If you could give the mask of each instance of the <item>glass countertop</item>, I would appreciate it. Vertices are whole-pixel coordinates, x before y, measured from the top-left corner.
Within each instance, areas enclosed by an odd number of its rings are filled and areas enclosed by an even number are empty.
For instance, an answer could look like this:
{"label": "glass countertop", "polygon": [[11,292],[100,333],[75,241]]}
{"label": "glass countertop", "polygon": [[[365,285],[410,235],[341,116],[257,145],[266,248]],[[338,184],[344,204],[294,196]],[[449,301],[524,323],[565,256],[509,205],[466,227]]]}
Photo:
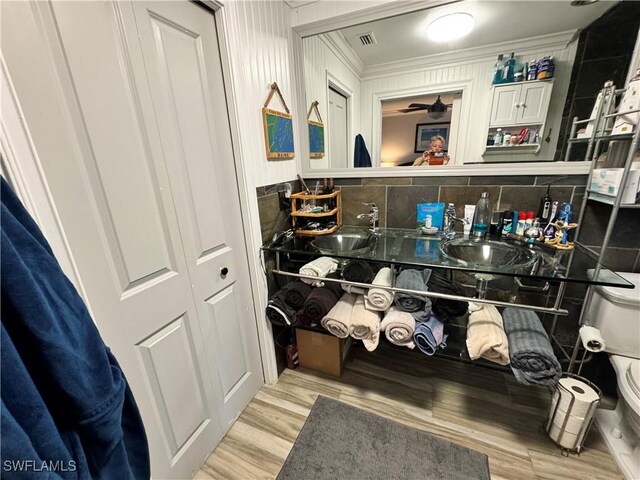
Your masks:
{"label": "glass countertop", "polygon": [[[567,282],[627,288],[635,288],[632,284],[606,267],[588,250],[577,243],[573,250],[560,250],[544,244],[527,244],[522,241],[489,236],[481,240],[457,233],[453,239],[423,235],[418,230],[382,228],[379,233],[373,234],[364,229],[355,227],[343,227],[331,235],[317,236],[292,236],[279,244],[268,242],[261,249],[271,252],[306,257],[329,256],[339,260],[359,259],[390,264],[451,269],[464,271],[487,280],[500,276],[520,277],[553,282]],[[599,264],[601,269],[595,278],[594,273]]]}

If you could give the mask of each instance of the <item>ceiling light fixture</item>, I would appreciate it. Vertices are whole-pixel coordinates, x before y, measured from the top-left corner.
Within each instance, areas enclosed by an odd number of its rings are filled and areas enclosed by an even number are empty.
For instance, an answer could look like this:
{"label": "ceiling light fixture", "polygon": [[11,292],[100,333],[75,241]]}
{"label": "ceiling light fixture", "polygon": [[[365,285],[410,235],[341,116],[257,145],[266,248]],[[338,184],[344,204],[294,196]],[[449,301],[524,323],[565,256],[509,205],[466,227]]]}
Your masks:
{"label": "ceiling light fixture", "polygon": [[475,23],[474,19],[471,15],[464,13],[452,13],[436,19],[427,26],[427,37],[434,42],[445,42],[461,38],[469,34],[473,29]]}

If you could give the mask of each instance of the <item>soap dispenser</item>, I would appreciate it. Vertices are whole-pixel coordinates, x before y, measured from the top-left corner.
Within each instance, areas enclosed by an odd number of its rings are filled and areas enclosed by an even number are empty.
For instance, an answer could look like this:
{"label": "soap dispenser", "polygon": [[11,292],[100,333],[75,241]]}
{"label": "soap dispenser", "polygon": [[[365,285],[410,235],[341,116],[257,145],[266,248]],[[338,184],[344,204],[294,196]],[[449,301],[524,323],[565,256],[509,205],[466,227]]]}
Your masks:
{"label": "soap dispenser", "polygon": [[483,192],[476,206],[473,220],[472,235],[478,237],[483,237],[487,234],[489,227],[491,215],[491,211],[488,192]]}

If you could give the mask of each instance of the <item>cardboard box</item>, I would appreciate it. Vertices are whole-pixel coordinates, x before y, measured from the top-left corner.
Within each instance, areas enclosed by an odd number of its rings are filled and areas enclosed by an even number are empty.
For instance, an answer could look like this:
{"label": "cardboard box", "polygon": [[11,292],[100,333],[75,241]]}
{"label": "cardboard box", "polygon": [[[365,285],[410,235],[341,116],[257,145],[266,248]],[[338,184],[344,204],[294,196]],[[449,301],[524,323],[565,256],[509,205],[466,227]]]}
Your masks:
{"label": "cardboard box", "polygon": [[[623,172],[624,168],[609,168],[605,169],[594,169],[591,179],[590,186],[590,190],[594,193],[598,193],[612,195],[617,195],[620,187]],[[626,186],[622,194],[622,204],[632,204],[636,203],[636,196],[640,188],[640,170],[631,169],[629,173]]]}
{"label": "cardboard box", "polygon": [[296,328],[296,339],[300,366],[302,367],[336,376],[341,376],[345,360],[352,343],[352,338],[342,339],[336,337],[330,334],[309,330]]}

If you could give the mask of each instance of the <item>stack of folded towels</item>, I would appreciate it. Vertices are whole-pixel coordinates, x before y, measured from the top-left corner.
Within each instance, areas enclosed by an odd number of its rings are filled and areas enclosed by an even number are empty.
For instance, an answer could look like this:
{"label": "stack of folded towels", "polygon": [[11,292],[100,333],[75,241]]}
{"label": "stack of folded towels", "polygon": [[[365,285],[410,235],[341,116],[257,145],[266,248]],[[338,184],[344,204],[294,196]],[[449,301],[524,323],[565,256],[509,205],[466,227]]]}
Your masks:
{"label": "stack of folded towels", "polygon": [[495,306],[487,304],[483,305],[472,303],[468,322],[466,343],[468,352],[471,359],[474,360],[481,358],[503,365],[509,364],[509,343],[503,327],[503,318]]}
{"label": "stack of folded towels", "polygon": [[[415,326],[413,334],[413,341],[420,351],[428,355],[432,355],[440,348],[445,348],[447,335],[444,331],[444,326],[432,312],[432,302],[428,297],[417,294],[412,294],[396,292],[394,302],[396,307],[401,311],[411,314],[415,322]],[[427,291],[427,284],[432,271],[428,269],[421,271],[411,269],[401,271],[396,280],[396,288],[423,291]]]}

